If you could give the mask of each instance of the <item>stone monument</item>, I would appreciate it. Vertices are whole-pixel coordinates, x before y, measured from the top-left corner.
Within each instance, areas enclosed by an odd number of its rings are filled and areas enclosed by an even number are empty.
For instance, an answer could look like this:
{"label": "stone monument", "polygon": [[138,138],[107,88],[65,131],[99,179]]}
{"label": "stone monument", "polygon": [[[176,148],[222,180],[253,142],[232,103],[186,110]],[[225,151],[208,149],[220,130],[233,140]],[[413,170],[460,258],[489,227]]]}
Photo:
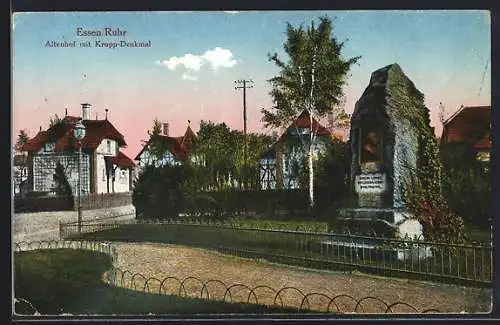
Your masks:
{"label": "stone monument", "polygon": [[372,73],[369,84],[356,104],[351,120],[350,139],[351,159],[351,171],[350,178],[351,190],[356,198],[354,206],[341,209],[337,226],[353,234],[395,238],[416,237],[422,238],[422,226],[406,211],[402,196],[402,184],[409,171],[417,166],[418,146],[418,131],[415,121],[407,113],[409,108],[424,114],[423,96],[415,87],[413,83],[403,72],[398,64],[391,64]]}

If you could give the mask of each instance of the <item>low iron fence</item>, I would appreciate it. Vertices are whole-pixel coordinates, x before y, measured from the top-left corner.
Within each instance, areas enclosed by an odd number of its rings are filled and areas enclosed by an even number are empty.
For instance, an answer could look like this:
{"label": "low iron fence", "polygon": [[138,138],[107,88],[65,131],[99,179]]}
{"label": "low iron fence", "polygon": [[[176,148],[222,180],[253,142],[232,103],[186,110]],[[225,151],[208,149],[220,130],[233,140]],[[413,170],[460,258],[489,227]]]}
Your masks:
{"label": "low iron fence", "polygon": [[13,299],[14,311],[16,314],[33,315],[41,315],[39,311],[37,309],[29,300],[19,297],[14,297]]}
{"label": "low iron fence", "polygon": [[[80,228],[82,233],[88,233],[101,231],[111,229],[117,228],[119,225],[127,223],[134,223],[135,214],[128,212],[124,213],[94,216],[94,219],[88,219],[82,220],[80,224]],[[72,221],[70,222],[59,222],[59,239],[62,240],[69,237],[73,234],[78,233],[79,229],[78,225],[79,225],[78,221]]]}
{"label": "low iron fence", "polygon": [[[51,192],[43,192],[44,196],[30,196],[23,198],[14,198],[14,211],[17,213],[24,213],[46,211],[75,211],[78,207],[78,202],[77,197],[67,196],[61,196]],[[124,192],[122,193],[95,193],[83,194],[81,198],[81,206],[85,210],[111,208],[130,205],[132,204],[132,192]]]}
{"label": "low iron fence", "polygon": [[[407,303],[399,301],[388,303],[379,297],[371,296],[357,298],[347,294],[332,295],[319,292],[312,292],[306,293],[295,286],[288,286],[277,289],[266,285],[250,286],[239,283],[229,285],[219,279],[204,279],[192,276],[184,277],[169,276],[161,278],[147,276],[118,268],[114,266],[117,260],[117,250],[111,243],[105,242],[83,241],[37,241],[33,242],[16,242],[14,248],[16,252],[44,249],[57,249],[62,248],[87,249],[104,253],[112,257],[113,267],[105,273],[104,278],[106,283],[116,286],[143,292],[169,296],[176,296],[234,303],[245,303],[258,304],[273,307],[291,308],[301,312],[348,313],[399,313],[439,313],[440,311],[434,308],[419,308]],[[18,314],[40,315],[36,308],[25,298],[14,298],[15,308]]]}
{"label": "low iron fence", "polygon": [[[357,270],[388,276],[410,277],[423,280],[447,282],[488,287],[492,286],[493,262],[491,245],[454,244],[369,236],[360,236],[348,234],[236,227],[231,225],[190,223],[174,220],[165,220],[161,223],[135,222],[120,222],[87,224],[81,226],[81,238],[99,240],[149,241],[196,246],[214,249],[223,252],[251,258],[264,258],[272,262],[295,265],[311,268],[348,271]],[[78,238],[77,227],[73,224],[61,224],[61,238]]]}
{"label": "low iron fence", "polygon": [[347,294],[330,295],[320,292],[312,292],[306,293],[295,286],[288,286],[278,289],[265,285],[250,286],[239,283],[229,285],[219,279],[204,279],[192,276],[184,277],[169,276],[161,278],[151,277],[114,267],[107,274],[108,283],[118,286],[148,293],[221,301],[231,303],[247,303],[265,305],[271,307],[291,308],[301,312],[350,313],[439,313],[439,310],[432,308],[418,308],[408,303],[399,301],[392,303],[388,303],[380,298],[372,296],[357,298]]}
{"label": "low iron fence", "polygon": [[65,240],[43,240],[41,241],[22,241],[14,243],[14,252],[19,252],[36,250],[43,249],[60,249],[64,248],[77,249],[82,249],[94,251],[104,253],[111,257],[112,263],[116,262],[118,257],[116,247],[108,242],[102,242],[82,240],[81,241]]}

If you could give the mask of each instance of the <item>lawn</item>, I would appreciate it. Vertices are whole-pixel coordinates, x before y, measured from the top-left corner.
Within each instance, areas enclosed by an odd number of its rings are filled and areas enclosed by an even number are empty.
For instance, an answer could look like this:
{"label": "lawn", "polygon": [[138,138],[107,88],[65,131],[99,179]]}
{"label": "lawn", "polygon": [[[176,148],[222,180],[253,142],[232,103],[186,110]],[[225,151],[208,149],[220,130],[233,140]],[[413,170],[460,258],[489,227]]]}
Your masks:
{"label": "lawn", "polygon": [[112,286],[102,282],[103,275],[111,266],[111,259],[103,253],[76,249],[57,249],[55,250],[38,250],[23,252],[16,252],[14,258],[15,271],[14,276],[15,293],[16,297],[27,299],[42,314],[115,314],[120,315],[135,314],[170,314],[253,313],[292,313],[298,311],[292,308],[270,307],[262,305],[242,303],[230,303],[167,295],[151,294]]}

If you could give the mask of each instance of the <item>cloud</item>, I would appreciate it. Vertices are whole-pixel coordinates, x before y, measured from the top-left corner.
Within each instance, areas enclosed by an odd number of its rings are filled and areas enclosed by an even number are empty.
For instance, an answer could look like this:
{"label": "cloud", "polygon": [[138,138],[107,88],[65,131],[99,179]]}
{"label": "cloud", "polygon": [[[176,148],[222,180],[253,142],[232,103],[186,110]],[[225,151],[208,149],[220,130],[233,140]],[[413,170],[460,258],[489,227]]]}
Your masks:
{"label": "cloud", "polygon": [[[230,50],[216,47],[214,49],[205,51],[206,52],[200,55],[196,55],[189,53],[185,54],[181,57],[174,56],[164,60],[156,61],[156,63],[166,67],[170,70],[175,70],[179,67],[183,66],[187,71],[192,72],[199,71],[202,66],[206,65],[210,65],[214,71],[220,68],[232,68],[237,64],[237,60],[233,60],[233,55]],[[185,74],[181,75],[184,80],[192,80],[196,76]]]}
{"label": "cloud", "polygon": [[191,54],[188,53],[181,57],[172,57],[167,60],[160,61],[159,63],[165,66],[170,70],[175,70],[179,65],[183,65],[186,69],[191,70],[197,71],[201,68],[202,64],[202,58],[199,56]]}
{"label": "cloud", "polygon": [[183,80],[196,81],[198,80],[198,77],[190,75],[186,73],[185,72],[182,76],[182,78]]}
{"label": "cloud", "polygon": [[233,55],[230,50],[220,48],[216,47],[214,50],[210,50],[206,51],[204,55],[202,56],[205,60],[209,61],[215,71],[216,70],[221,67],[231,68],[238,62],[232,59]]}

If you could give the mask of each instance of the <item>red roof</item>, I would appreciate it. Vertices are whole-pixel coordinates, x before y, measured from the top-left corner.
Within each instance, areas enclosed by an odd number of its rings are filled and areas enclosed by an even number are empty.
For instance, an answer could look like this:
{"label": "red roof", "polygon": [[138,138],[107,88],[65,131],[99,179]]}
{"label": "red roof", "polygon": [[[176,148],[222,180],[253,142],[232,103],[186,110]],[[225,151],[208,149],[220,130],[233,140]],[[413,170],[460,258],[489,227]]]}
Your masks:
{"label": "red roof", "polygon": [[[285,132],[280,138],[279,141],[281,141],[287,136],[289,132],[297,128],[302,129],[306,129],[310,130],[311,124],[310,113],[305,109],[294,122],[292,122]],[[312,120],[312,130],[317,132],[317,136],[333,136],[331,132],[326,128],[322,125],[313,117]]]}
{"label": "red roof", "polygon": [[[54,125],[45,131],[41,131],[33,138],[28,141],[21,149],[23,151],[37,151],[41,149],[47,141],[52,141],[56,143],[55,150],[63,151],[64,150],[76,149],[77,145],[73,130],[76,123],[81,118],[72,116],[66,116],[62,122]],[[107,120],[82,120],[86,128],[86,135],[82,140],[82,148],[87,149],[94,149],[98,147],[102,140],[106,138],[117,141],[120,147],[127,145],[122,134]]]}
{"label": "red roof", "polygon": [[[193,147],[196,141],[196,136],[189,126],[186,130],[184,135],[180,137],[172,137],[164,135],[158,135],[159,139],[163,142],[163,144],[172,154],[176,159],[186,162],[188,158],[188,154]],[[139,160],[141,155],[144,151],[150,145],[151,138],[147,143],[137,155],[134,160]]]}
{"label": "red roof", "polygon": [[118,156],[105,156],[105,159],[108,160],[114,164],[123,168],[131,168],[135,167],[135,163],[127,156],[122,152],[120,150],[117,155]]}
{"label": "red roof", "polygon": [[491,149],[491,106],[471,106],[462,108],[445,122],[444,121],[442,140],[445,143],[464,143],[469,144],[474,148],[480,150],[486,150]]}

